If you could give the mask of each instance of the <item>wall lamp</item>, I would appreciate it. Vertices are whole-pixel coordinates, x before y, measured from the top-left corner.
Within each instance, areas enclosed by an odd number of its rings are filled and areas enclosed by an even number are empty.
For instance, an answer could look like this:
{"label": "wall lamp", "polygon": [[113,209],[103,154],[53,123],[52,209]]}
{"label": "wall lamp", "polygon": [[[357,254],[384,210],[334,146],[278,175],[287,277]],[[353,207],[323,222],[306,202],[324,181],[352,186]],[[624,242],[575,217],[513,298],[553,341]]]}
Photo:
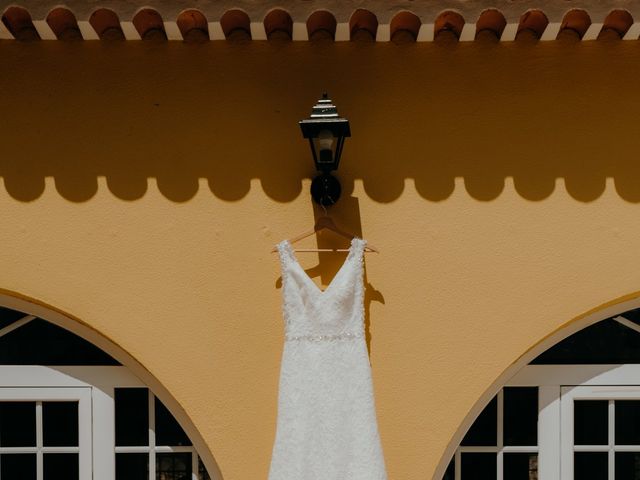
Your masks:
{"label": "wall lamp", "polygon": [[303,137],[309,139],[311,149],[316,169],[322,173],[313,179],[311,187],[311,195],[315,202],[323,206],[331,206],[337,202],[341,193],[341,186],[339,182],[330,172],[338,169],[345,137],[350,137],[350,128],[348,120],[339,116],[336,107],[328,97],[326,92],[313,108],[310,117],[299,122],[302,131]]}

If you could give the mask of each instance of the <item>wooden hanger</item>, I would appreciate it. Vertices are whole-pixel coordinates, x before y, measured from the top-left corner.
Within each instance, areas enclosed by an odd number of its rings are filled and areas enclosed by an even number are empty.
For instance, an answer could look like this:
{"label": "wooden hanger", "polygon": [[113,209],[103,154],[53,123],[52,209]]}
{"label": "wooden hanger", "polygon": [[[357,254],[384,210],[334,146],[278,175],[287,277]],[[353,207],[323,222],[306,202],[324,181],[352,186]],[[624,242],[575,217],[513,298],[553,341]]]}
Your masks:
{"label": "wooden hanger", "polygon": [[[351,233],[345,231],[336,226],[332,219],[328,216],[323,216],[318,218],[313,228],[289,239],[289,243],[293,244],[322,230],[330,230],[338,235],[351,240],[357,236]],[[347,252],[351,249],[298,249],[294,252]],[[367,242],[365,248],[365,252],[372,252],[379,253],[379,250]],[[273,253],[277,252],[277,247],[273,247],[272,252]]]}

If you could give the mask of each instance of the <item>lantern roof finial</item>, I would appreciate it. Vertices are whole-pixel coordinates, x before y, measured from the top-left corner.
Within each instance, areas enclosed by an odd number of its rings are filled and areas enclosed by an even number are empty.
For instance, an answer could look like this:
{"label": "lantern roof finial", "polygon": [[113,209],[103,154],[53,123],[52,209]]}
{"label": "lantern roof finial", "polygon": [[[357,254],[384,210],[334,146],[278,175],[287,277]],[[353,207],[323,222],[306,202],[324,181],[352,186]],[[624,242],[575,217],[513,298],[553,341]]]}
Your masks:
{"label": "lantern roof finial", "polygon": [[333,103],[325,91],[322,96],[313,107],[310,117],[299,122],[305,138],[311,138],[316,137],[319,131],[324,130],[328,130],[332,132],[335,137],[350,137],[350,130],[348,120],[339,116],[337,108]]}

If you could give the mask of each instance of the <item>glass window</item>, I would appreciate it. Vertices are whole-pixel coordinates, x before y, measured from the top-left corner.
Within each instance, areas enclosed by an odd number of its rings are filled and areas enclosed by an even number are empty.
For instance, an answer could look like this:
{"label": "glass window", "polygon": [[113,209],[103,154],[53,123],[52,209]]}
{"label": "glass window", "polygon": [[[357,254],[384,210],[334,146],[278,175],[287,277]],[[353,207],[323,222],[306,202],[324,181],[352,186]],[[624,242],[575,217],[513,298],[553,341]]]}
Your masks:
{"label": "glass window", "polygon": [[173,416],[157,397],[155,399],[155,413],[156,445],[177,446],[190,446],[191,442],[188,437]]}
{"label": "glass window", "polygon": [[21,447],[36,446],[36,402],[0,402],[0,447]]}
{"label": "glass window", "polygon": [[466,446],[492,446],[497,445],[497,399],[494,397],[476,419],[462,441],[461,445]]}
{"label": "glass window", "polygon": [[635,364],[640,363],[640,334],[612,319],[608,319],[595,324],[572,335],[555,345],[533,360],[530,364],[621,364],[626,363]]}
{"label": "glass window", "polygon": [[0,478],[4,479],[19,480],[37,480],[37,467],[36,454],[2,454],[0,457]]}
{"label": "glass window", "polygon": [[43,442],[44,446],[79,446],[78,415],[78,402],[43,402],[42,406],[43,422]]}
{"label": "glass window", "polygon": [[115,400],[116,446],[147,446],[149,443],[149,408],[148,389],[144,388],[117,388],[115,391]]}
{"label": "glass window", "polygon": [[36,319],[0,337],[0,364],[7,365],[120,365],[117,361],[100,349],[78,336],[62,328],[40,319]]}
{"label": "glass window", "polygon": [[504,389],[504,445],[513,446],[518,446],[537,445],[538,398],[538,387],[508,387]]}

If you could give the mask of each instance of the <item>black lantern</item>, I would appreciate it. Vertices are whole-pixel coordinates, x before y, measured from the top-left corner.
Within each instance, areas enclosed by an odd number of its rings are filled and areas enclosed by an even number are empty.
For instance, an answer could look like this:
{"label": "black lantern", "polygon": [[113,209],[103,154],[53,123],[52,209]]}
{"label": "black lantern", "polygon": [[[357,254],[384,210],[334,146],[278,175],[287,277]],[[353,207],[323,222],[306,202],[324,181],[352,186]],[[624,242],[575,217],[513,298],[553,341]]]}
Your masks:
{"label": "black lantern", "polygon": [[314,200],[325,207],[335,204],[341,195],[341,186],[337,179],[329,173],[338,168],[345,138],[350,136],[350,128],[348,120],[339,116],[336,108],[325,92],[321,100],[314,106],[310,117],[299,122],[304,137],[309,140],[316,169],[322,173],[313,180],[311,187],[311,193]]}

